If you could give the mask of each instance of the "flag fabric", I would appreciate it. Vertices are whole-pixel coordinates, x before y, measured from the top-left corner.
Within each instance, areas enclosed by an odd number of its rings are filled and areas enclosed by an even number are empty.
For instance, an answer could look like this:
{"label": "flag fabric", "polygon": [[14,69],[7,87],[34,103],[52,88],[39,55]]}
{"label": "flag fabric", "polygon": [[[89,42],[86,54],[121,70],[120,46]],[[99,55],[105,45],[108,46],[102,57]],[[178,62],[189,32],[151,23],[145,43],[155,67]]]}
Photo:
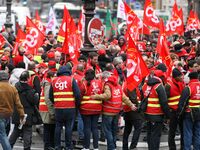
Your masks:
{"label": "flag fabric", "polygon": [[77,36],[77,47],[79,47],[79,50],[82,46],[83,48],[83,39],[85,31],[84,32],[85,28],[85,14],[84,16],[83,11],[81,11],[79,20],[77,28],[77,34],[76,32]]}
{"label": "flag fabric", "polygon": [[181,8],[179,12],[178,7],[177,5],[175,0],[175,2],[172,10],[172,17],[168,21],[166,25],[166,33],[167,35],[171,35],[175,33],[177,33],[181,35],[183,34],[184,30],[184,26],[183,17],[182,10]]}
{"label": "flag fabric", "polygon": [[46,28],[46,33],[49,33],[47,32],[51,31],[55,34],[53,35],[56,35],[56,28],[58,25],[55,14],[52,7],[51,6],[48,18],[48,22]]}
{"label": "flag fabric", "polygon": [[141,21],[130,7],[124,2],[125,9],[126,15],[127,31],[128,31],[127,36],[127,38],[130,33],[130,35],[134,40],[138,40],[139,38],[139,28],[142,28],[143,24],[144,23],[139,21]]}
{"label": "flag fabric", "polygon": [[126,63],[127,69],[127,88],[131,91],[137,87],[142,81],[144,77],[146,77],[149,73],[149,71],[142,57],[135,44],[133,40],[129,34],[129,43],[127,51],[127,57],[128,55],[127,61],[127,65]]}
{"label": "flag fabric", "polygon": [[2,49],[4,45],[6,42],[6,41],[2,34],[0,34],[0,48]]}
{"label": "flag fabric", "polygon": [[12,53],[12,55],[17,56],[18,54],[18,48],[22,42],[26,39],[26,34],[20,29],[18,29],[18,30],[15,43]]}
{"label": "flag fabric", "polygon": [[157,17],[151,1],[152,0],[146,0],[145,3],[144,9],[144,13],[143,17],[144,15],[143,21],[145,24],[153,27],[159,28],[159,18]]}
{"label": "flag fabric", "polygon": [[22,42],[22,46],[24,47],[26,51],[29,51],[32,55],[33,53],[33,55],[37,53],[38,48],[43,44],[45,37],[44,35],[31,20],[31,19],[27,17],[26,20],[26,31],[27,31],[26,35],[26,39]]}
{"label": "flag fabric", "polygon": [[121,18],[122,20],[126,20],[125,10],[123,1],[122,0],[118,0],[117,14],[117,18]]}
{"label": "flag fabric", "polygon": [[80,14],[79,20],[77,28],[78,30],[79,35],[80,34],[82,40],[82,37],[84,37],[85,29],[85,16],[83,12],[83,9]]}
{"label": "flag fabric", "polygon": [[168,69],[167,71],[167,75],[170,76],[171,74],[172,68],[173,64],[172,66],[172,61],[170,57],[169,50],[167,43],[167,41],[166,36],[164,23],[162,19],[160,21],[160,33],[158,39],[156,50],[158,52],[159,56],[164,64],[166,65]]}
{"label": "flag fabric", "polygon": [[143,22],[134,12],[124,1],[125,10],[127,19],[126,18],[128,32],[130,33],[132,38],[135,40],[139,40],[139,34],[148,34],[148,35],[150,34],[150,30],[148,28]]}
{"label": "flag fabric", "polygon": [[72,18],[69,25],[71,29],[72,30],[68,30],[68,28],[69,28],[67,24],[66,25],[65,27],[67,28],[65,30],[68,32],[65,32],[65,35],[63,47],[61,52],[65,54],[69,55],[69,57],[74,64],[77,64],[78,61],[77,60],[78,56],[77,55],[78,53],[76,47],[76,39],[77,41],[76,36],[77,38],[76,30],[77,30],[74,22]]}
{"label": "flag fabric", "polygon": [[67,27],[65,26],[70,27],[69,24],[70,26],[71,17],[69,12],[67,8],[66,7],[65,5],[64,7],[64,13],[62,22],[58,33],[57,41],[62,42],[63,43],[65,39],[65,34],[66,36],[65,32],[66,34],[67,30],[71,29],[69,28],[65,28]]}
{"label": "flag fabric", "polygon": [[186,31],[195,30],[200,29],[200,24],[199,19],[196,13],[192,10],[191,9],[187,22]]}
{"label": "flag fabric", "polygon": [[35,24],[41,32],[45,35],[45,28],[42,23],[39,15],[38,10],[36,10],[35,13],[35,21],[34,22]]}

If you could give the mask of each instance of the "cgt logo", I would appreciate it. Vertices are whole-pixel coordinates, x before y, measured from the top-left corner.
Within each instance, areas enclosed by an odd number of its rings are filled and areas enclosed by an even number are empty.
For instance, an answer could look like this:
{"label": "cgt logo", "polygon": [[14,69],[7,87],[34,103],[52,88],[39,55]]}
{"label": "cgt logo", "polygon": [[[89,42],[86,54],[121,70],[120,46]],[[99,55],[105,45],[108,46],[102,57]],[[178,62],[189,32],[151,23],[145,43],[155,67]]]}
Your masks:
{"label": "cgt logo", "polygon": [[120,89],[116,89],[115,91],[114,89],[114,95],[116,96],[120,95]]}
{"label": "cgt logo", "polygon": [[60,90],[66,89],[67,87],[67,81],[61,82],[63,81],[57,80],[57,82],[55,84],[55,88],[59,89]]}
{"label": "cgt logo", "polygon": [[170,31],[171,28],[171,31],[175,31],[177,27],[178,27],[182,25],[182,21],[179,17],[178,19],[167,22],[166,29],[166,31]]}
{"label": "cgt logo", "polygon": [[147,17],[151,18],[151,21],[155,23],[159,23],[159,20],[155,13],[154,9],[152,8],[154,7],[149,6],[146,8],[146,12],[145,13]]}

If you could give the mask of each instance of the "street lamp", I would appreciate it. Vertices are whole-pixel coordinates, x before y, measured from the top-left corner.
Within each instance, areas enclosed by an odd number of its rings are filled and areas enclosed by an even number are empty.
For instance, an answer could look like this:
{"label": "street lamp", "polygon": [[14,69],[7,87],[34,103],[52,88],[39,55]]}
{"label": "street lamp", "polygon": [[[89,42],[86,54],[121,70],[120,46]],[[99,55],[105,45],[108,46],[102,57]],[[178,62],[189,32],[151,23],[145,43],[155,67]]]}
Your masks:
{"label": "street lamp", "polygon": [[85,17],[85,29],[84,33],[85,31],[84,39],[83,48],[81,49],[81,53],[87,56],[88,56],[88,53],[93,51],[97,51],[94,47],[94,46],[90,41],[88,37],[88,24],[93,17],[94,17],[95,13],[94,11],[95,9],[96,4],[94,3],[98,0],[82,0],[83,4],[83,6]]}
{"label": "street lamp", "polygon": [[7,14],[6,17],[6,21],[4,25],[5,25],[5,28],[11,28],[12,27],[11,18],[11,10],[12,0],[6,0],[7,12],[6,10]]}

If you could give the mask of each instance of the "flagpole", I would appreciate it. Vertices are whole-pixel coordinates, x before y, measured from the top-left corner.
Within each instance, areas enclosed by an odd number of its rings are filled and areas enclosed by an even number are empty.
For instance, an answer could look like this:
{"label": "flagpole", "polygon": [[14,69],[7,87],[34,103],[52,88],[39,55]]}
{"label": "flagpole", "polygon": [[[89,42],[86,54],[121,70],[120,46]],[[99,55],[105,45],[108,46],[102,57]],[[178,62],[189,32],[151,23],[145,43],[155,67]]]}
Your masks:
{"label": "flagpole", "polygon": [[144,32],[143,34],[144,30],[144,25],[143,23],[142,30],[141,41],[143,40],[143,36]]}
{"label": "flagpole", "polygon": [[13,47],[3,35],[1,34],[4,39],[11,49],[13,49]]}

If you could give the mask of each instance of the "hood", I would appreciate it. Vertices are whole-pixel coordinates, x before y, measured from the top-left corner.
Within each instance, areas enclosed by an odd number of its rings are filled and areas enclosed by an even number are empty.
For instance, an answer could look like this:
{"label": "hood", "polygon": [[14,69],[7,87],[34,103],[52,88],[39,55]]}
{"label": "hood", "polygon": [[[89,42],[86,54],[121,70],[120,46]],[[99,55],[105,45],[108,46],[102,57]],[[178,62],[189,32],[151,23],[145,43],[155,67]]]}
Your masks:
{"label": "hood", "polygon": [[162,83],[161,79],[155,76],[151,77],[149,77],[147,83],[147,85],[152,86],[159,83]]}
{"label": "hood", "polygon": [[66,66],[62,66],[58,69],[57,74],[57,76],[60,76],[65,75],[70,76],[72,73],[70,69],[68,69],[70,68]]}
{"label": "hood", "polygon": [[32,88],[26,83],[17,82],[15,86],[17,88],[18,92],[27,91],[25,90],[30,90]]}

